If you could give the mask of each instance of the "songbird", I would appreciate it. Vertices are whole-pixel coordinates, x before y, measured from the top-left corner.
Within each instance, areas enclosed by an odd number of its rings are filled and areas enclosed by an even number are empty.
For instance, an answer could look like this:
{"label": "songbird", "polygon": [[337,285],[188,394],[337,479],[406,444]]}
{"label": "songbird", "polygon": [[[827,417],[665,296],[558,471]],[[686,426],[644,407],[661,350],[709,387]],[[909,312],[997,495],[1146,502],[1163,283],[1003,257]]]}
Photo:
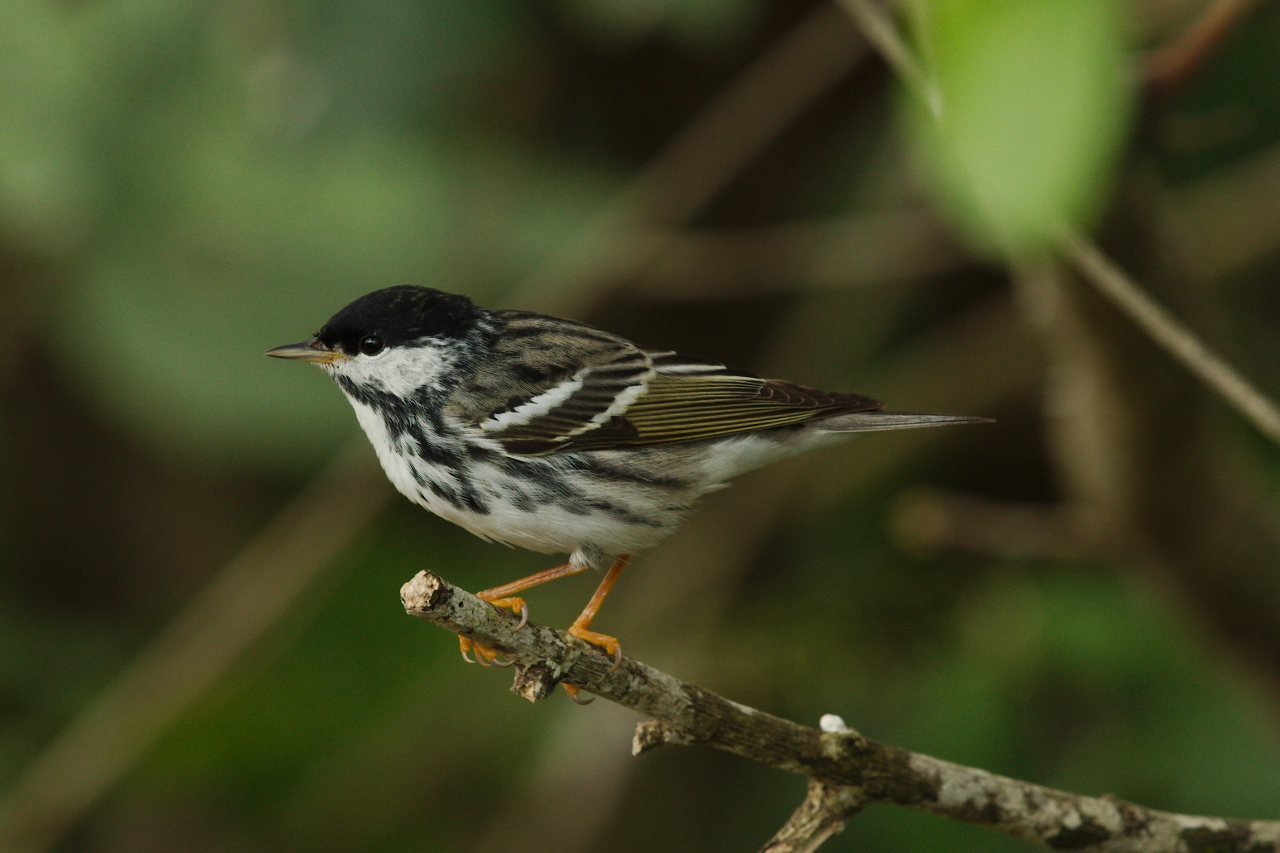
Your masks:
{"label": "songbird", "polygon": [[[591,630],[592,620],[632,554],[664,540],[690,515],[702,497],[747,470],[864,432],[976,422],[984,418],[882,411],[882,404],[865,396],[819,390],[732,370],[719,363],[646,347],[576,321],[522,311],[483,309],[464,296],[418,286],[397,286],[364,295],[339,311],[310,339],[269,350],[268,356],[312,362],[328,372],[348,398],[391,483],[410,500],[487,540],[570,557],[565,564],[480,593],[478,597],[528,618],[528,606],[518,593],[556,578],[610,566],[594,595],[568,632],[622,660],[618,639]],[[480,662],[496,661],[497,653],[461,639],[463,657],[473,648]]]}

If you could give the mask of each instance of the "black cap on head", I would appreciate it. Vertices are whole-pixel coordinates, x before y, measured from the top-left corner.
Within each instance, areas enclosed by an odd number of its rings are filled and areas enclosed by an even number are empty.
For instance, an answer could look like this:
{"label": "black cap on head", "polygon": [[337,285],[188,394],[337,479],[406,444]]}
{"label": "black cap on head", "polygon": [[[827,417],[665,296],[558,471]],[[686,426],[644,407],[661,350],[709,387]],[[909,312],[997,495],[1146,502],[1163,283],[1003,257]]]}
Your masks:
{"label": "black cap on head", "polygon": [[426,287],[405,285],[388,288],[364,295],[337,312],[317,334],[317,338],[331,349],[340,349],[351,356],[356,353],[363,338],[375,334],[390,347],[428,337],[462,338],[474,327],[483,312],[468,297],[444,292]]}

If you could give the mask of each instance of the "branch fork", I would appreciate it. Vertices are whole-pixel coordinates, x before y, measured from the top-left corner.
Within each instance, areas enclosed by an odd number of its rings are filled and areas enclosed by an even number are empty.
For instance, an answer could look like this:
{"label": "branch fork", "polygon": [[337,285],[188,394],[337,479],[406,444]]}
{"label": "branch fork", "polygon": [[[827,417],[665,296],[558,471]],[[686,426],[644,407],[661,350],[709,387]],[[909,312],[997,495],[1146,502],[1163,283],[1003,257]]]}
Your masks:
{"label": "branch fork", "polygon": [[424,570],[403,586],[400,596],[407,612],[509,656],[518,665],[513,691],[532,702],[545,698],[561,680],[650,717],[637,727],[632,750],[637,755],[662,745],[704,744],[811,779],[808,797],[780,832],[763,848],[770,853],[812,851],[869,802],[893,803],[980,826],[1057,849],[1149,853],[1157,851],[1212,851],[1216,853],[1280,851],[1280,821],[1247,821],[1166,813],[1106,796],[1094,797],[1057,790],[878,743],[846,727],[834,715],[824,718],[823,732],[729,700],[628,657],[614,670],[611,657],[581,641],[532,621],[518,629],[517,618]]}

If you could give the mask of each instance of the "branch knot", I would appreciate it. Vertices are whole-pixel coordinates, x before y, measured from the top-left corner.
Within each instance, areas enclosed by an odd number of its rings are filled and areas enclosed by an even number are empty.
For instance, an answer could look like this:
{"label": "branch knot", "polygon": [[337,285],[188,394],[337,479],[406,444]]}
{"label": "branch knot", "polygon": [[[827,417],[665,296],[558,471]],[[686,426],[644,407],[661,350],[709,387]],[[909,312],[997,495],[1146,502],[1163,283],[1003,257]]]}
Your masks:
{"label": "branch knot", "polygon": [[1116,800],[1058,791],[878,743],[852,730],[832,714],[821,731],[745,706],[628,657],[615,670],[609,657],[541,624],[530,622],[518,629],[515,618],[430,573],[422,572],[401,589],[406,611],[510,656],[518,665],[514,691],[532,702],[546,697],[561,680],[650,717],[637,727],[632,753],[639,754],[665,744],[703,743],[764,764],[811,777],[810,796],[768,848],[772,853],[807,853],[860,809],[864,802],[893,802],[1062,849],[1095,846],[1132,851],[1216,850],[1222,853],[1280,849],[1280,821],[1238,821],[1165,813]]}

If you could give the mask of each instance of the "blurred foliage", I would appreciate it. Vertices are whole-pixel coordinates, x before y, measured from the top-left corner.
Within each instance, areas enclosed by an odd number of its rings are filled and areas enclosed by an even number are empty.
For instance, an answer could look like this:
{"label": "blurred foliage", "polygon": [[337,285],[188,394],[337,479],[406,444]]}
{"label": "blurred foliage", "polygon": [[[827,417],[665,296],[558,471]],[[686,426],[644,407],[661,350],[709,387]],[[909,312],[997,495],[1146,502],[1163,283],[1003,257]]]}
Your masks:
{"label": "blurred foliage", "polygon": [[[10,328],[0,390],[0,792],[356,429],[346,403],[320,373],[261,358],[266,348],[305,337],[353,296],[394,283],[429,283],[508,308],[506,295],[566,243],[665,142],[816,6],[800,0],[235,0],[222,4],[111,0],[72,4],[0,2],[0,306]],[[907,239],[903,273],[854,288],[807,281],[816,223],[937,206],[958,237],[987,257],[1031,253],[1055,222],[1106,223],[1108,241],[1156,292],[1197,321],[1266,388],[1280,392],[1276,241],[1237,272],[1189,286],[1155,238],[1174,193],[1273,155],[1280,138],[1280,5],[1263,3],[1176,97],[1147,104],[1130,83],[1141,49],[1176,36],[1198,6],[1155,35],[1131,24],[1148,1],[951,0],[908,5],[903,16],[942,105],[940,125],[871,60],[805,112],[683,231],[709,266],[740,250],[781,262],[753,265],[742,293],[703,294],[704,267],[653,297],[644,271],[620,281],[601,273],[590,320],[643,341],[927,409],[946,388],[1000,425],[905,446],[902,436],[874,436],[819,461],[802,489],[784,493],[786,465],[758,473],[719,496],[669,546],[638,558],[601,619],[638,656],[744,701],[807,723],[833,711],[870,737],[1035,781],[1182,811],[1277,818],[1280,765],[1274,674],[1239,653],[1169,575],[1117,561],[906,552],[885,533],[896,495],[920,483],[1045,506],[1065,493],[1057,445],[1046,434],[1038,383],[988,389],[1013,352],[971,370],[968,353],[940,349],[1008,294],[1003,275],[968,256],[919,274]],[[629,720],[600,735],[602,707],[530,706],[505,692],[507,674],[462,666],[452,639],[402,616],[395,590],[423,566],[477,589],[546,567],[546,557],[492,547],[402,502],[356,542],[275,631],[194,707],[59,847],[68,851],[253,850],[486,851],[538,793],[572,783],[547,772],[580,736],[605,767],[572,808],[595,815],[586,841],[529,838],[527,850],[744,850],[757,848],[801,799],[802,781],[701,749],[669,749],[626,762]],[[1235,493],[1280,519],[1280,452],[1226,417],[1207,418],[1200,397],[1169,397],[1161,417],[1215,425],[1197,451],[1222,466]],[[870,808],[824,850],[1021,849],[1020,843],[898,809]],[[753,498],[771,509],[728,528],[752,547],[699,588],[700,551],[722,542],[723,506]],[[566,624],[595,581],[578,577],[531,596],[535,619]],[[893,238],[856,247],[875,261]],[[672,564],[689,575],[645,585]]]}
{"label": "blurred foliage", "polygon": [[694,47],[714,47],[729,41],[737,41],[751,25],[757,23],[761,5],[757,0],[561,0],[563,8],[571,21],[603,40],[606,45],[611,41],[620,45],[631,44],[656,32],[666,33]]}
{"label": "blurred foliage", "polygon": [[305,4],[283,8],[251,3],[230,7],[136,3],[74,9],[18,3],[6,29],[0,109],[13,118],[0,133],[0,208],[14,220],[9,233],[27,249],[73,253],[54,322],[59,354],[131,431],[210,460],[313,462],[350,428],[328,388],[273,369],[258,357],[286,329],[296,339],[311,333],[327,315],[298,308],[335,305],[388,282],[452,280],[473,287],[515,280],[599,203],[610,181],[592,162],[513,146],[515,140],[477,136],[477,122],[458,115],[459,101],[488,74],[513,75],[501,63],[532,35],[517,25],[526,11],[504,1],[461,3]]}
{"label": "blurred foliage", "polygon": [[957,0],[948,3],[912,3],[917,48],[930,91],[926,99],[913,92],[907,95],[907,128],[921,159],[954,223],[977,244],[1005,255],[1024,255],[1042,247],[1056,226],[1091,220],[1105,201],[1109,173],[1125,139],[1130,110],[1125,49],[1119,16],[1110,0],[1061,3],[1054,0]]}
{"label": "blurred foliage", "polygon": [[1231,49],[1222,53],[1191,82],[1188,88],[1158,120],[1157,133],[1162,170],[1172,181],[1182,184],[1243,159],[1280,139],[1280,94],[1273,83],[1280,75],[1280,53],[1276,49],[1275,33],[1280,12],[1271,4],[1266,4],[1231,37]]}

